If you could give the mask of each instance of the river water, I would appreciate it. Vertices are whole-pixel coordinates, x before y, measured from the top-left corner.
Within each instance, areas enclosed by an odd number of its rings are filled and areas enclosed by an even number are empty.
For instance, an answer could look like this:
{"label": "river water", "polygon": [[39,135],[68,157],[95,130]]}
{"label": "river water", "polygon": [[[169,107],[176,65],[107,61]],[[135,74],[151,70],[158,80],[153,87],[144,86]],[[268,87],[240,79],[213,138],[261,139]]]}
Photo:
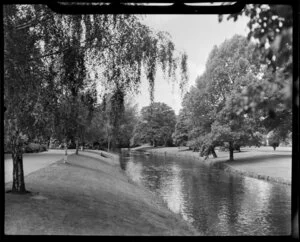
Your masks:
{"label": "river water", "polygon": [[131,179],[161,196],[168,206],[173,212],[178,213],[204,235],[291,235],[291,186],[272,183],[262,180],[232,174],[225,172],[218,168],[212,167],[188,158],[169,157],[153,155],[147,156],[140,154],[122,155],[121,162],[121,166],[131,178]]}

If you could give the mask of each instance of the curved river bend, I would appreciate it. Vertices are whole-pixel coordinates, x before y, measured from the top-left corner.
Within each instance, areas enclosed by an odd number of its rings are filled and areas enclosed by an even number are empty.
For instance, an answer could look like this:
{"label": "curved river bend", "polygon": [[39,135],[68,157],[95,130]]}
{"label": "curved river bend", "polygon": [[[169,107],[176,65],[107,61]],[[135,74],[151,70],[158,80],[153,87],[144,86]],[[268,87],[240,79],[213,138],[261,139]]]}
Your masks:
{"label": "curved river bend", "polygon": [[200,232],[205,235],[290,235],[291,231],[291,187],[286,185],[272,183],[262,180],[246,177],[239,176],[227,173],[215,167],[211,167],[191,159],[150,155],[151,156],[145,156],[141,154],[132,154],[129,156],[123,155],[120,161],[121,166],[132,180],[148,188],[161,196],[173,212],[181,214],[184,219],[190,223]]}

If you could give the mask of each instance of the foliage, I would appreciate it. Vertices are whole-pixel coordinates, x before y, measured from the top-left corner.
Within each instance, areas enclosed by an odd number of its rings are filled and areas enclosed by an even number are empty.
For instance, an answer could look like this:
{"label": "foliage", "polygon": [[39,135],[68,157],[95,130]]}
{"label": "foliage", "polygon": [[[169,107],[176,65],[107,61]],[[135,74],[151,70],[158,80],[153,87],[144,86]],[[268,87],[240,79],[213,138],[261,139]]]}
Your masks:
{"label": "foliage", "polygon": [[[260,52],[261,60],[274,68],[285,66],[287,72],[292,73],[292,28],[293,24],[292,7],[288,5],[282,5],[252,4],[247,4],[245,8],[239,13],[229,15],[227,19],[234,19],[235,22],[241,14],[250,18],[247,25],[249,29],[248,39],[252,38],[260,40],[256,50]],[[218,20],[222,20],[222,16],[221,18]]]}
{"label": "foliage", "polygon": [[[96,102],[95,88],[90,88],[95,81],[104,87],[104,91],[112,95],[112,108],[109,116],[108,131],[112,129],[112,136],[115,140],[120,126],[120,111],[124,110],[122,101],[127,92],[138,90],[141,79],[141,73],[143,69],[150,84],[151,99],[153,102],[153,91],[156,71],[160,67],[170,78],[175,79],[175,71],[180,69],[182,74],[181,87],[187,80],[187,54],[177,52],[171,38],[167,33],[154,31],[140,22],[140,17],[132,15],[62,15],[54,13],[44,5],[5,5],[3,14],[4,32],[4,100],[6,109],[5,118],[5,144],[11,146],[13,152],[14,174],[13,191],[24,192],[25,186],[23,177],[22,148],[27,140],[49,141],[52,136],[60,140],[79,140],[83,143],[87,132],[86,126],[90,124],[92,119],[93,105],[88,100]],[[94,94],[87,97],[89,92]]]}
{"label": "foliage", "polygon": [[[122,118],[118,118],[118,132],[116,132],[116,129],[113,125],[113,120],[111,120],[112,111],[112,107],[109,96],[106,96],[101,104],[96,107],[93,113],[93,115],[90,123],[86,129],[85,137],[86,143],[97,144],[99,148],[106,149],[111,149],[130,146],[130,141],[133,136],[134,128],[137,121],[136,107],[133,103],[126,99],[124,101],[124,112],[122,112]],[[116,133],[114,137],[113,133],[115,131]]]}
{"label": "foliage", "polygon": [[267,138],[268,138],[268,142],[270,146],[272,146],[274,150],[276,150],[276,146],[277,148],[282,141],[283,141],[282,138],[281,134],[277,132],[275,131],[277,130],[272,130],[274,131],[269,132]]}
{"label": "foliage", "polygon": [[[264,106],[267,118],[275,124],[281,123],[282,116],[287,115],[291,118],[292,94],[293,87],[292,82],[293,65],[292,64],[292,30],[293,22],[292,7],[287,5],[247,4],[241,13],[229,15],[227,19],[234,19],[235,22],[241,14],[249,17],[249,21],[247,25],[249,29],[248,39],[254,39],[259,41],[254,50],[260,58],[260,63],[265,65],[269,69],[266,78],[263,77],[263,83],[258,85],[259,88],[251,89],[251,93],[247,99],[247,104],[254,104],[249,109],[256,113],[256,106]],[[265,100],[270,99],[272,99],[267,106]],[[280,124],[276,127],[282,127],[287,125]],[[296,105],[299,105],[299,101],[296,97]],[[299,89],[296,85],[295,88],[298,94]],[[220,16],[220,20],[222,20],[222,16]],[[264,82],[267,78],[268,82]],[[287,112],[283,111],[284,108]],[[291,127],[290,123],[288,126]]]}
{"label": "foliage", "polygon": [[189,123],[188,116],[186,112],[186,109],[181,109],[177,118],[177,121],[175,126],[175,130],[173,134],[172,133],[172,138],[175,145],[181,146],[185,146],[187,143],[188,139],[189,127]]}
{"label": "foliage", "polygon": [[91,146],[95,143],[101,144],[100,145],[100,147],[107,148],[107,142],[109,138],[108,127],[107,117],[103,109],[103,103],[102,105],[98,105],[95,109],[90,125],[86,127],[85,138],[85,143],[87,144],[91,144]]}
{"label": "foliage", "polygon": [[119,143],[120,147],[125,147],[129,148],[131,145],[131,141],[134,135],[134,132],[135,126],[138,121],[137,109],[137,105],[132,105],[134,104],[129,101],[125,102],[125,110],[123,116],[123,118],[121,122],[119,134]]}
{"label": "foliage", "polygon": [[11,147],[13,162],[13,180],[12,191],[25,193],[25,187],[23,170],[22,149],[25,142],[42,134],[48,129],[43,129],[42,126],[46,118],[42,115],[44,108],[41,104],[43,99],[43,89],[44,73],[45,69],[40,59],[35,59],[39,54],[39,49],[36,43],[38,38],[32,29],[28,29],[23,27],[24,22],[27,22],[34,14],[34,7],[22,7],[18,5],[4,5],[4,17],[3,21],[4,29],[4,104],[6,108],[4,124],[5,126],[5,143]]}
{"label": "foliage", "polygon": [[198,150],[207,155],[209,150],[214,154],[213,148],[217,146],[222,146],[227,143],[230,151],[230,159],[233,159],[233,148],[245,145],[259,145],[261,138],[258,134],[264,132],[260,119],[263,112],[250,113],[245,103],[245,90],[249,91],[253,84],[259,83],[259,76],[262,70],[257,57],[253,51],[255,46],[244,37],[235,35],[231,38],[212,50],[206,64],[206,69],[202,76],[197,78],[195,87],[192,87],[185,97],[183,104],[189,114],[189,119],[191,125],[188,144],[194,149]]}
{"label": "foliage", "polygon": [[47,146],[42,144],[32,143],[28,143],[30,144],[25,145],[24,150],[25,153],[35,153],[40,152],[47,151]]}
{"label": "foliage", "polygon": [[176,118],[175,113],[169,106],[163,103],[158,102],[154,102],[149,106],[143,107],[141,111],[141,116],[136,128],[135,133],[135,138],[141,142],[150,142],[153,146],[164,145],[172,144],[172,135],[175,129]]}

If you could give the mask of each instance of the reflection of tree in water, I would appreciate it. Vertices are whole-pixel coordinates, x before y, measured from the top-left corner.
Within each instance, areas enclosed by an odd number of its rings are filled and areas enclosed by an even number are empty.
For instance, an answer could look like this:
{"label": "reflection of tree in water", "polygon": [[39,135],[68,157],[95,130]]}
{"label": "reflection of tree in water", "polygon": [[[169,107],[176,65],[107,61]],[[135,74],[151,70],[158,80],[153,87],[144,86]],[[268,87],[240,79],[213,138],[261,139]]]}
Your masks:
{"label": "reflection of tree in water", "polygon": [[184,206],[183,192],[182,189],[182,174],[181,176],[182,171],[178,165],[175,164],[177,163],[172,162],[169,166],[169,171],[171,172],[171,176],[167,179],[169,180],[164,179],[165,183],[164,181],[162,188],[161,186],[161,193],[167,201],[170,208],[170,209],[176,213],[182,213],[182,210]]}
{"label": "reflection of tree in water", "polygon": [[208,235],[229,234],[236,234],[236,231],[232,231],[237,222],[236,218],[240,210],[238,195],[239,197],[241,187],[239,182],[235,181],[233,177],[227,175],[220,170],[211,167],[201,166],[195,166],[185,170],[185,174],[182,176],[184,180],[183,183],[183,189],[185,192],[186,200],[189,201],[186,207],[186,213],[193,217],[194,222],[192,224],[203,233],[207,233]]}
{"label": "reflection of tree in water", "polygon": [[265,233],[277,235],[282,235],[290,233],[291,229],[291,191],[287,185],[278,184],[274,184],[261,180],[250,178],[244,177],[244,186],[247,190],[244,195],[239,202],[241,206],[241,210],[238,215],[238,219],[242,221],[246,221],[248,223],[261,224],[261,226],[254,231],[249,231],[250,233],[259,234]]}
{"label": "reflection of tree in water", "polygon": [[127,160],[123,161],[123,167],[127,168],[126,169],[126,172],[134,182],[136,182],[139,184],[143,184],[143,180],[142,171],[144,168],[144,167],[141,162],[137,162],[139,161],[134,158],[136,157],[131,157],[130,160],[126,161]]}
{"label": "reflection of tree in water", "polygon": [[153,191],[158,192],[164,199],[172,211],[181,214],[183,218],[189,222],[199,231],[206,235],[257,235],[288,234],[290,231],[290,214],[291,192],[285,185],[273,184],[256,179],[232,175],[214,167],[209,167],[191,160],[190,161],[177,158],[165,158],[161,156],[153,157],[137,156],[130,160],[127,164],[126,169],[134,173],[135,179],[141,181],[147,187]]}
{"label": "reflection of tree in water", "polygon": [[126,170],[127,164],[129,161],[130,163],[131,157],[130,152],[127,150],[122,150],[124,151],[120,151],[120,166],[122,170]]}
{"label": "reflection of tree in water", "polygon": [[[187,194],[187,200],[191,201],[189,208],[189,212],[190,216],[193,216],[194,220],[193,224],[196,228],[200,229],[201,232],[205,233],[211,228],[212,224],[216,217],[217,211],[211,198],[211,193],[210,186],[206,186],[208,173],[199,171],[195,166],[194,171],[191,176],[188,170],[185,171],[186,175],[184,175],[184,189]],[[202,205],[205,204],[205,206]]]}
{"label": "reflection of tree in water", "polygon": [[120,158],[120,166],[122,170],[126,170],[128,159],[129,161],[130,157],[127,157],[122,155]]}
{"label": "reflection of tree in water", "polygon": [[142,175],[147,182],[149,182],[147,185],[151,190],[156,191],[160,191],[163,183],[162,179],[166,176],[168,177],[170,176],[170,172],[167,170],[165,168],[164,164],[161,159],[157,159],[159,158],[154,156],[150,158],[147,155],[147,164],[142,171]]}

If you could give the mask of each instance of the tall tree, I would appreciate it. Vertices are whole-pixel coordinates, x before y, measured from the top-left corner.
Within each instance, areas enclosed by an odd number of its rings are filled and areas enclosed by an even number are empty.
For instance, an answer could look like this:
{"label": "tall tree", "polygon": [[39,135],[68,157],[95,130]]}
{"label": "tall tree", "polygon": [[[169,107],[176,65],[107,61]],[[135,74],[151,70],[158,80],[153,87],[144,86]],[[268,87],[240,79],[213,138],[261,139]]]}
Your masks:
{"label": "tall tree", "polygon": [[192,87],[184,100],[183,104],[190,113],[190,119],[193,123],[189,140],[201,149],[201,153],[208,155],[210,151],[215,157],[214,147],[228,141],[229,147],[230,159],[233,160],[233,150],[235,145],[243,145],[252,143],[256,140],[255,135],[259,122],[258,115],[251,115],[247,114],[242,103],[243,100],[242,95],[250,84],[258,80],[262,69],[257,56],[253,53],[254,45],[245,38],[237,35],[223,43],[218,47],[214,47],[210,54],[206,64],[206,69],[203,75],[196,80],[196,87]]}
{"label": "tall tree", "polygon": [[182,108],[180,111],[176,121],[175,130],[172,136],[174,144],[180,146],[184,146],[186,145],[188,140],[189,126],[189,119],[187,112],[185,108]]}
{"label": "tall tree", "polygon": [[175,129],[176,119],[175,112],[168,105],[159,102],[155,102],[149,106],[143,107],[141,111],[141,117],[139,122],[135,131],[135,137],[139,139],[143,142],[150,142],[154,147],[158,145],[166,145],[172,141],[172,135]]}
{"label": "tall tree", "polygon": [[[247,27],[249,28],[248,39],[253,38],[259,40],[256,50],[259,53],[261,62],[267,64],[275,70],[279,67],[284,67],[287,75],[291,78],[292,70],[292,37],[293,17],[292,13],[293,11],[292,6],[288,5],[272,4],[247,4],[245,8],[239,13],[232,14],[227,17],[227,20],[232,19],[235,21],[242,15],[249,17],[249,21]],[[223,16],[219,16],[219,21],[222,21]]]}
{"label": "tall tree", "polygon": [[79,136],[82,148],[84,148],[88,127],[90,127],[92,122],[92,120],[95,114],[97,105],[97,92],[96,87],[94,82],[90,87],[88,87],[81,93],[80,94],[80,102],[78,102],[79,108],[78,106],[79,114],[78,119],[78,123],[79,131],[78,129],[79,135]]}
{"label": "tall tree", "polygon": [[123,118],[121,121],[119,136],[118,138],[119,140],[120,147],[123,147],[130,148],[131,144],[131,141],[134,135],[134,132],[135,126],[138,121],[137,105],[136,104],[134,105],[130,100],[126,100],[125,103],[125,108]]}
{"label": "tall tree", "polygon": [[[14,152],[14,191],[25,191],[22,162],[22,154],[23,138],[37,135],[30,132],[33,123],[40,127],[40,120],[48,124],[47,135],[61,127],[62,132],[55,132],[66,137],[79,139],[79,112],[80,102],[79,93],[84,90],[83,86],[87,69],[90,75],[94,72],[95,80],[106,87],[108,93],[113,93],[115,106],[124,110],[122,101],[125,94],[132,89],[137,91],[141,80],[141,72],[143,68],[150,83],[151,100],[153,100],[153,91],[156,71],[160,66],[170,77],[175,77],[177,68],[181,70],[182,77],[180,81],[182,85],[187,81],[186,68],[187,57],[185,53],[178,53],[169,35],[162,32],[155,32],[140,22],[140,17],[132,15],[62,15],[54,13],[48,8],[42,5],[7,5],[4,9],[4,35],[5,105],[7,109],[5,116],[6,140],[12,144]],[[47,110],[47,120],[41,118],[42,113]],[[44,87],[52,93],[50,95],[41,91]],[[112,133],[116,134],[117,125]],[[115,118],[114,124],[118,124]]]}
{"label": "tall tree", "polygon": [[23,24],[31,19],[35,14],[34,9],[30,7],[26,7],[17,5],[4,5],[4,17],[3,21],[4,29],[4,104],[6,108],[4,124],[5,126],[5,141],[11,146],[13,165],[13,177],[12,192],[26,193],[24,180],[23,165],[23,145],[25,140],[31,137],[43,132],[41,123],[43,120],[41,113],[44,109],[41,105],[43,100],[44,71],[45,71],[43,64],[40,59],[35,59],[40,53],[39,48],[36,44],[38,38],[35,34],[34,30],[26,28]]}
{"label": "tall tree", "polygon": [[[239,13],[229,15],[227,19],[233,19],[235,22],[242,15],[249,17],[248,26],[249,30],[248,39],[252,39],[259,40],[254,50],[259,57],[260,63],[265,65],[267,70],[261,80],[257,81],[254,86],[249,86],[249,90],[244,92],[244,104],[250,111],[257,112],[257,110],[264,110],[265,126],[272,129],[279,134],[280,139],[284,140],[291,129],[292,111],[292,92],[293,88],[292,79],[293,68],[292,57],[293,47],[292,49],[293,39],[293,11],[292,6],[288,5],[264,4],[247,4],[245,8]],[[299,96],[299,88],[297,85],[293,87],[296,91],[295,96]],[[295,105],[299,107],[299,102],[295,98]],[[219,20],[222,21],[222,15]]]}

